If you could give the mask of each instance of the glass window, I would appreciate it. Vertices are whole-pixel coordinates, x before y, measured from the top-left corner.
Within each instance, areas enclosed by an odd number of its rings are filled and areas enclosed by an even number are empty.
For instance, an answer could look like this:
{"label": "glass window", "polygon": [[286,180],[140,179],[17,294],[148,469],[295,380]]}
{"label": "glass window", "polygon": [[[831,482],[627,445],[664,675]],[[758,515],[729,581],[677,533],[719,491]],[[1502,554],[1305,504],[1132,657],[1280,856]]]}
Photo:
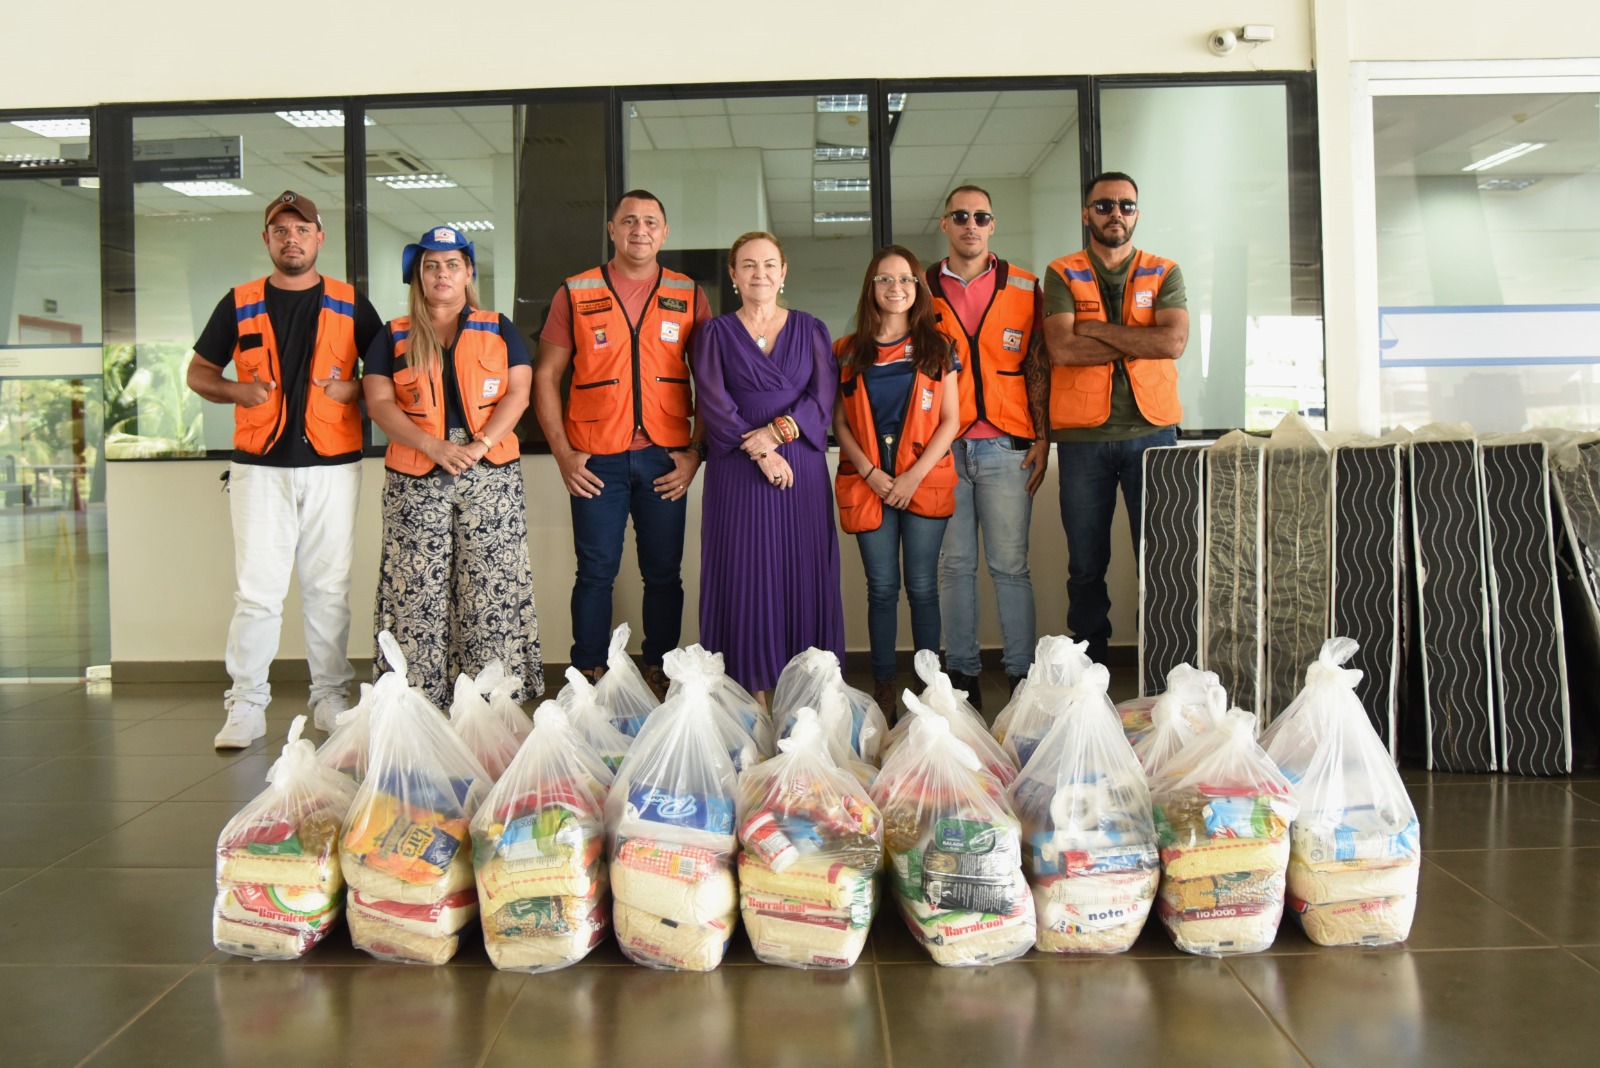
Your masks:
{"label": "glass window", "polygon": [[24,173],[77,168],[90,159],[91,119],[85,115],[56,114],[47,116],[26,116],[0,121],[0,173]]}
{"label": "glass window", "polygon": [[263,214],[269,201],[288,188],[315,201],[326,233],[317,269],[335,277],[348,277],[345,242],[344,137],[340,112],[302,111],[136,117],[133,123],[134,213],[137,341],[130,359],[142,385],[135,404],[135,417],[126,421],[109,448],[112,458],[195,454],[231,448],[233,417],[229,408],[204,402],[185,387],[185,369],[194,344],[219,301],[236,285],[268,274],[272,268],[263,244]]}
{"label": "glass window", "polygon": [[1104,88],[1100,97],[1102,169],[1128,172],[1138,183],[1140,208],[1134,245],[1176,261],[1183,272],[1191,329],[1178,380],[1186,429],[1270,429],[1285,412],[1300,411],[1315,425],[1324,425],[1325,389],[1319,276],[1302,265],[1318,257],[1295,252],[1316,242],[1316,204],[1296,189],[1291,148],[1296,131],[1286,85],[1272,83]]}
{"label": "glass window", "polygon": [[1600,261],[1594,234],[1600,227],[1600,92],[1376,97],[1373,112],[1380,320],[1380,377],[1383,426],[1444,421],[1470,423],[1480,431],[1513,431],[1532,426],[1588,428],[1600,423]]}

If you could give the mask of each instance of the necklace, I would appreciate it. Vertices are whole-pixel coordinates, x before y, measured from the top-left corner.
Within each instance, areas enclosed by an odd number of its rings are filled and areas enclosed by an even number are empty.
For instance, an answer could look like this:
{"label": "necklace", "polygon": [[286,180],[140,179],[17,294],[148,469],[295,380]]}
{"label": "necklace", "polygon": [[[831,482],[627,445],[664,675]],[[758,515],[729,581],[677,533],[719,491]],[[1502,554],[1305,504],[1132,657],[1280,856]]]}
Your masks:
{"label": "necklace", "polygon": [[758,350],[766,352],[769,342],[767,334],[764,330],[760,331],[746,319],[741,310],[737,315],[742,324],[746,326],[747,332],[752,334]]}

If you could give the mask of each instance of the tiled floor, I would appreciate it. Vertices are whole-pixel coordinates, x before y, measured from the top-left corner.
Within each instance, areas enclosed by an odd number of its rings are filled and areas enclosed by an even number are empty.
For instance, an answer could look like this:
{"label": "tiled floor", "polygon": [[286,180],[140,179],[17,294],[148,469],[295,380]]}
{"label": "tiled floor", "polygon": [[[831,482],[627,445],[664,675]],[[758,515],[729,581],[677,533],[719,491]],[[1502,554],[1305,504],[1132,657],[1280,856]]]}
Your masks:
{"label": "tiled floor", "polygon": [[[942,969],[929,963],[891,908],[881,911],[867,955],[848,973],[803,972],[760,965],[738,940],[723,967],[708,975],[665,974],[634,967],[608,946],[575,968],[539,977],[495,973],[478,945],[440,969],[383,965],[351,949],[342,931],[300,963],[253,963],[213,952],[209,937],[214,837],[231,812],[256,792],[296,709],[287,696],[269,710],[270,742],[236,754],[210,748],[221,712],[217,686],[122,684],[107,696],[68,686],[0,685],[0,1064],[20,1066],[355,1065],[747,1066],[776,1065],[1303,1065],[1332,1066],[1593,1064],[1600,1055],[1600,773],[1550,781],[1406,772],[1422,820],[1425,854],[1417,921],[1407,946],[1378,950],[1316,948],[1288,921],[1270,953],[1218,961],[1182,955],[1155,924],[1126,956],[1071,960],[1040,955],[990,969]],[[983,682],[991,713],[1001,705],[1003,679],[990,672]]]}
{"label": "tiled floor", "polygon": [[55,679],[81,676],[86,665],[109,663],[109,624],[105,505],[93,504],[84,509],[0,507],[0,623],[0,679]]}

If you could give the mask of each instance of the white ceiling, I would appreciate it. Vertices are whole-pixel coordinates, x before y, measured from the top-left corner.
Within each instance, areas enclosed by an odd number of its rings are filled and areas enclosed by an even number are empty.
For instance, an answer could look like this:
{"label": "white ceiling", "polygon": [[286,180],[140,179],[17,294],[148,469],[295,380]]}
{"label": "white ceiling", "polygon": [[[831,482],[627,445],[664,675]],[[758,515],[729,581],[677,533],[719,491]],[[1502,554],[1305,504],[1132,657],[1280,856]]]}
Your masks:
{"label": "white ceiling", "polygon": [[1526,142],[1546,142],[1546,147],[1479,173],[1480,179],[1571,175],[1600,170],[1600,93],[1579,94],[1415,96],[1374,98],[1373,111],[1376,172],[1378,177],[1462,176],[1462,168],[1493,153]]}

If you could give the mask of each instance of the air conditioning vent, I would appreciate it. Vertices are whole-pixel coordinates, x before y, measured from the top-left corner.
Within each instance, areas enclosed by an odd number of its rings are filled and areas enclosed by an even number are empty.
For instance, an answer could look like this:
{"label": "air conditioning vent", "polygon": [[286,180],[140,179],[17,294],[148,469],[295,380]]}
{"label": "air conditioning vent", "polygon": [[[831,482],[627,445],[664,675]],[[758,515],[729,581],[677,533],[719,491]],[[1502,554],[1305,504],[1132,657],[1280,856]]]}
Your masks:
{"label": "air conditioning vent", "polygon": [[[369,178],[387,176],[409,175],[429,172],[433,169],[422,160],[407,152],[396,150],[377,150],[366,153],[367,174]],[[345,156],[343,152],[324,152],[299,155],[298,160],[317,174],[326,177],[343,177],[347,170]]]}

